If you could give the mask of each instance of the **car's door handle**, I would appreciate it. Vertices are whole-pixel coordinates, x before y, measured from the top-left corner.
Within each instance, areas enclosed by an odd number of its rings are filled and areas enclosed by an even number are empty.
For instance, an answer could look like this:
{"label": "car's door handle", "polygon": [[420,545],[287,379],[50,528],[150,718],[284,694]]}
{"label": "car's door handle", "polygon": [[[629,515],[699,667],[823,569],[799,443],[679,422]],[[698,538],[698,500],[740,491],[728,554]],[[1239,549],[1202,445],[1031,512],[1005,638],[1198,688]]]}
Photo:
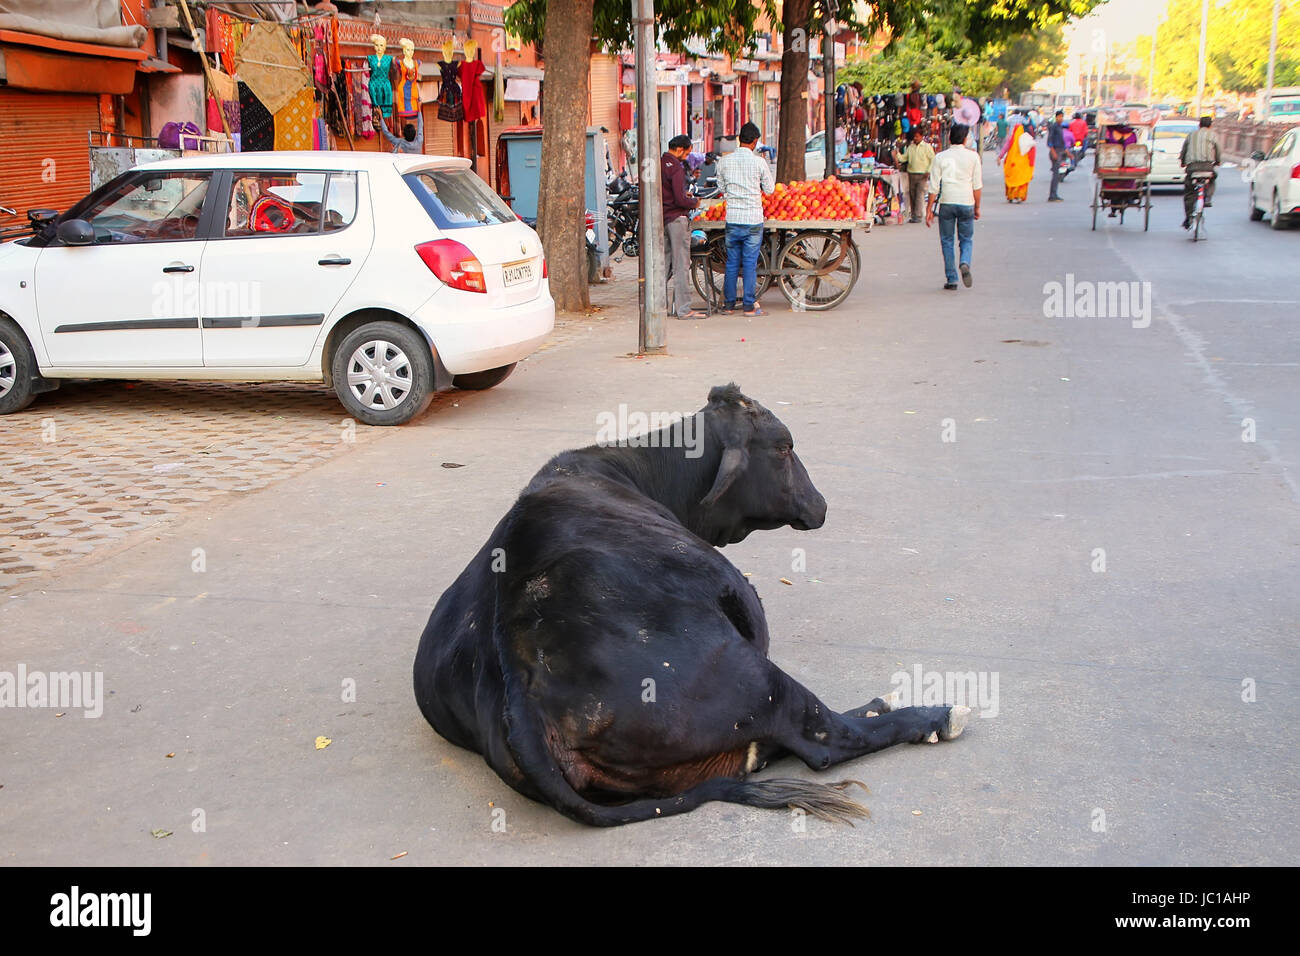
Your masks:
{"label": "car's door handle", "polygon": [[318,260],[318,264],[324,266],[339,266],[351,264],[352,259],[344,257],[330,257]]}
{"label": "car's door handle", "polygon": [[165,273],[192,273],[194,270],[194,266],[180,263],[174,263],[164,267],[162,271]]}

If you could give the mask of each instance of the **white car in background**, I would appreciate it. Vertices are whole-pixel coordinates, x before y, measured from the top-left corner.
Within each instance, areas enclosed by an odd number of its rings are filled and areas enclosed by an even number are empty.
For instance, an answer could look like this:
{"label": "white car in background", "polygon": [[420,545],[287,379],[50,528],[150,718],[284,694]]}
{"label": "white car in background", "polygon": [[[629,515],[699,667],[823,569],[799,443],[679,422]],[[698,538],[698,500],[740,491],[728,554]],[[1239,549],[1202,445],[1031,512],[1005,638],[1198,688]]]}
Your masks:
{"label": "white car in background", "polygon": [[1268,153],[1257,152],[1251,157],[1258,162],[1249,175],[1249,213],[1251,221],[1259,221],[1267,215],[1273,229],[1283,229],[1291,222],[1300,219],[1300,126],[1296,126],[1284,133]]}
{"label": "white car in background", "polygon": [[805,180],[822,180],[825,176],[825,131],[814,134],[807,139],[805,157]]}
{"label": "white car in background", "polygon": [[29,238],[0,244],[0,414],[18,411],[65,378],[323,382],[332,386],[349,415],[369,425],[401,425],[426,407],[434,391],[447,388],[484,389],[502,382],[553,331],[554,311],[541,242],[460,158],[324,151],[244,153],[170,160],[130,170],[96,190]]}
{"label": "white car in background", "polygon": [[1180,163],[1180,154],[1187,136],[1199,126],[1198,121],[1172,120],[1161,120],[1155,124],[1151,142],[1152,148],[1152,167],[1148,182],[1153,186],[1182,186],[1185,180],[1185,171]]}

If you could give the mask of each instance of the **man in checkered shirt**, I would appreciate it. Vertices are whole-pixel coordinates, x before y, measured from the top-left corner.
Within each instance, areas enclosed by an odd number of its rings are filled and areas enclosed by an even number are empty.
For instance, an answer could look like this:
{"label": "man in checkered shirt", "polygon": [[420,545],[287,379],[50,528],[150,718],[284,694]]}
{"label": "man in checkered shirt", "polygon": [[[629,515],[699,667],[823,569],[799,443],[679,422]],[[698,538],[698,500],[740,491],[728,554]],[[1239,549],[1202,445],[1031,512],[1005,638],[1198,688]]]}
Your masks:
{"label": "man in checkered shirt", "polygon": [[726,201],[725,243],[727,256],[724,280],[722,314],[732,314],[735,310],[738,273],[743,272],[743,307],[745,316],[764,315],[756,302],[756,265],[763,234],[762,196],[774,192],[774,183],[772,173],[766,161],[753,152],[759,137],[759,130],[754,123],[745,123],[739,133],[739,148],[719,161],[717,167],[717,182]]}

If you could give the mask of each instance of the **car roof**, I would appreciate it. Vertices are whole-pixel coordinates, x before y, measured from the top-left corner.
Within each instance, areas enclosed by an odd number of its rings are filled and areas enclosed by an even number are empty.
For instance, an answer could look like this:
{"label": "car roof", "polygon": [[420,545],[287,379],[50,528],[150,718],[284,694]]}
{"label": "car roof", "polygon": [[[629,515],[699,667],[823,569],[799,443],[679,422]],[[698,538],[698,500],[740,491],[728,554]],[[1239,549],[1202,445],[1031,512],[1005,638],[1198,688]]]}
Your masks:
{"label": "car roof", "polygon": [[309,170],[355,170],[380,171],[391,168],[402,174],[422,169],[437,168],[470,167],[469,159],[450,156],[334,150],[312,151],[274,151],[209,154],[168,159],[135,167],[160,170],[243,169],[256,170],[277,169]]}

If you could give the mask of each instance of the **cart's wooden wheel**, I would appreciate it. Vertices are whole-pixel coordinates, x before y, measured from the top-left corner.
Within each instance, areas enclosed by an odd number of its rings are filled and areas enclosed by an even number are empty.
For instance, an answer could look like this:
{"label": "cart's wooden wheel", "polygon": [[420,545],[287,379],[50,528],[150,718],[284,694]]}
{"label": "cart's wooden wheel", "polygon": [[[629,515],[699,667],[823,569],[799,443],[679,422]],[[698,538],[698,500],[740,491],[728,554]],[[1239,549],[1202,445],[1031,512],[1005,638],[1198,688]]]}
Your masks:
{"label": "cart's wooden wheel", "polygon": [[1149,182],[1144,190],[1145,198],[1144,223],[1144,231],[1149,231],[1150,210],[1152,205],[1151,200],[1151,188]]}
{"label": "cart's wooden wheel", "polygon": [[[702,267],[698,258],[692,258],[691,276],[693,285],[697,293],[706,300],[710,298],[710,293],[705,285],[706,281],[712,289],[712,300],[721,303],[726,266],[726,250],[725,231],[719,231],[708,239],[708,270]],[[760,298],[771,287],[772,279],[767,242],[760,245],[756,269],[756,299]],[[743,281],[742,277],[738,276],[738,282]]]}
{"label": "cart's wooden wheel", "polygon": [[833,308],[842,302],[853,289],[861,270],[860,254],[856,245],[851,239],[840,264],[832,271],[823,275],[810,274],[828,266],[840,257],[844,242],[838,233],[813,231],[799,233],[784,244],[777,258],[777,271],[801,270],[806,274],[778,275],[777,280],[781,291],[795,310],[823,311]]}
{"label": "cart's wooden wheel", "polygon": [[1091,208],[1093,212],[1092,221],[1092,230],[1095,231],[1097,222],[1098,211],[1101,203],[1101,182],[1099,178],[1095,182],[1093,203]]}

